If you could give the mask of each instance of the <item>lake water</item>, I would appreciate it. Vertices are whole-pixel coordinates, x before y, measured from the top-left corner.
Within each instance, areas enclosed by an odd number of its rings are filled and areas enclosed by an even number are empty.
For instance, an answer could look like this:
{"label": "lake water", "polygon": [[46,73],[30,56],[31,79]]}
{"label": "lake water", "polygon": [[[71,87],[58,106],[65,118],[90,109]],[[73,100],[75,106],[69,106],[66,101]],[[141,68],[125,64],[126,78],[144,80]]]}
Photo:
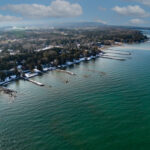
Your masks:
{"label": "lake water", "polygon": [[[45,84],[45,87],[40,87],[25,81],[19,81],[8,86],[10,88],[18,91],[17,97],[14,100],[5,95],[0,94],[0,150],[138,150],[143,150],[150,149],[150,42],[140,44],[126,45],[123,47],[114,47],[115,50],[129,51],[133,54],[130,56],[120,56],[123,57],[131,57],[124,61],[119,61],[100,58],[95,61],[91,61],[87,63],[83,63],[67,69],[77,74],[77,76],[72,76],[54,71],[33,79]],[[67,79],[69,83],[64,83]]]}

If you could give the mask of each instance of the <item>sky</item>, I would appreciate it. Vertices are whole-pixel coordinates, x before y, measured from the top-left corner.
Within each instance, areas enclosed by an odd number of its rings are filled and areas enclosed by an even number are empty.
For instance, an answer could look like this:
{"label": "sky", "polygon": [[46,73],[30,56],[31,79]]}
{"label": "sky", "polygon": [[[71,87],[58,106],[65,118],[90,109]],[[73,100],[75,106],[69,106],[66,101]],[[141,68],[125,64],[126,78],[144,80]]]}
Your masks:
{"label": "sky", "polygon": [[0,0],[0,25],[14,25],[37,24],[45,24],[49,25],[55,23],[80,22],[98,22],[104,24],[112,25],[135,26],[143,26],[150,27],[150,0]]}

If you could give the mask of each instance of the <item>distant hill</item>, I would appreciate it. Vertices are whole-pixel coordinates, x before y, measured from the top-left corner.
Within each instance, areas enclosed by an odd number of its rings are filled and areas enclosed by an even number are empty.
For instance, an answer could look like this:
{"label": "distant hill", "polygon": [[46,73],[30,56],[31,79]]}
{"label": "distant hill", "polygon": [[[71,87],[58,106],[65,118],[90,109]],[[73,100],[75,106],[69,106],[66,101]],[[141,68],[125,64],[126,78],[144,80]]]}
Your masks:
{"label": "distant hill", "polygon": [[56,28],[56,29],[60,28],[69,29],[87,29],[100,28],[98,27],[105,28],[111,28],[109,27],[113,28],[117,27],[122,28],[134,29],[143,30],[150,30],[150,27],[144,27],[128,26],[122,26],[108,25],[96,22],[71,22],[69,23],[57,23],[49,25],[48,24],[38,25],[32,25],[16,26],[8,26],[0,27],[0,31],[4,31],[17,30],[30,30],[47,29],[52,29]]}
{"label": "distant hill", "polygon": [[64,28],[89,28],[90,26],[90,28],[94,27],[92,28],[97,27],[104,27],[108,25],[106,25],[101,23],[95,22],[76,22],[72,23],[69,23],[55,24],[54,27],[59,28],[59,27]]}

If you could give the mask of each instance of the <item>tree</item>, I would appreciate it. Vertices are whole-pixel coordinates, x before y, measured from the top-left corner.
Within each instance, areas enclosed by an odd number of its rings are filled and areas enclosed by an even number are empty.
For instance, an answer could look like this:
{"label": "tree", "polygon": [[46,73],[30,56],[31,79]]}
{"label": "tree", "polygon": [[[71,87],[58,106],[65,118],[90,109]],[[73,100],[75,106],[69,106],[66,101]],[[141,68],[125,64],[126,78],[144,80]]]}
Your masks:
{"label": "tree", "polygon": [[6,76],[6,74],[4,72],[0,72],[0,80],[3,81],[5,80]]}

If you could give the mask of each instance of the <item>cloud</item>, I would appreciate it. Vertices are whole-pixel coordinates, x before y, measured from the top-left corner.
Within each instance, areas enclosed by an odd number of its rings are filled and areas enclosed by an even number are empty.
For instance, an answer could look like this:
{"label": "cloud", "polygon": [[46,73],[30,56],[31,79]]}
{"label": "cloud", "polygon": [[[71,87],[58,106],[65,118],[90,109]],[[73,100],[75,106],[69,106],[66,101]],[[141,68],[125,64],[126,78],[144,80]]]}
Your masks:
{"label": "cloud", "polygon": [[78,4],[72,4],[65,0],[55,0],[54,2],[53,0],[49,6],[37,4],[22,4],[10,5],[6,5],[1,7],[2,10],[8,10],[21,15],[27,18],[34,18],[38,19],[40,18],[44,18],[57,17],[55,18],[64,17],[73,17],[80,16],[82,13],[82,7]]}
{"label": "cloud", "polygon": [[97,19],[96,22],[98,23],[105,24],[106,26],[107,22],[100,19]]}
{"label": "cloud", "polygon": [[150,0],[136,0],[138,1],[145,5],[149,5],[150,7]]}
{"label": "cloud", "polygon": [[126,7],[121,7],[117,6],[112,9],[117,13],[121,15],[132,16],[144,17],[148,17],[149,15],[146,11],[139,6],[137,5],[132,5],[134,6],[130,5]]}
{"label": "cloud", "polygon": [[131,19],[130,22],[131,23],[135,25],[142,24],[145,22],[141,19],[137,19],[139,18],[135,19]]}
{"label": "cloud", "polygon": [[150,7],[150,0],[123,0],[126,1],[130,1],[139,2],[145,5],[149,5]]}
{"label": "cloud", "polygon": [[1,24],[3,22],[12,22],[21,21],[22,19],[23,18],[12,16],[8,16],[10,15],[5,16],[0,14],[0,20]]}

